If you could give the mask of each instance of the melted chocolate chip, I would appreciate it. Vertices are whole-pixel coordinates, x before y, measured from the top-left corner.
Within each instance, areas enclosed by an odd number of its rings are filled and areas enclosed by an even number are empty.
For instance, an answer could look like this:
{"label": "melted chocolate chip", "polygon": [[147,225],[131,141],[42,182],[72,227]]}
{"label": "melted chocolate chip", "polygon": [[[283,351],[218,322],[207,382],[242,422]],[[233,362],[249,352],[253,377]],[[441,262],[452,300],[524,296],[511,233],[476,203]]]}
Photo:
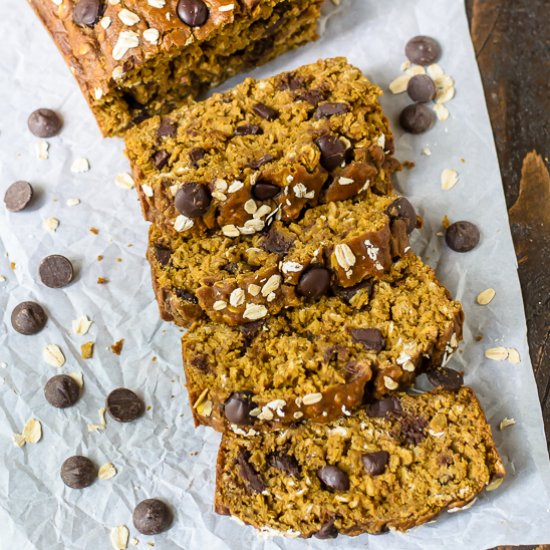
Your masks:
{"label": "melted chocolate chip", "polygon": [[266,251],[280,255],[287,255],[295,240],[295,237],[291,234],[286,232],[284,233],[279,230],[275,227],[271,227],[261,244]]}
{"label": "melted chocolate chip", "polygon": [[351,109],[347,103],[336,102],[331,103],[325,103],[319,106],[316,111],[314,117],[317,119],[326,118],[347,113]]}
{"label": "melted chocolate chip", "polygon": [[385,451],[378,451],[364,454],[362,457],[363,464],[366,470],[370,475],[375,476],[381,475],[384,472],[389,461],[389,453]]}
{"label": "melted chocolate chip", "polygon": [[259,135],[263,134],[263,130],[260,126],[253,124],[245,124],[236,127],[234,132],[236,136]]}
{"label": "melted chocolate chip", "polygon": [[351,147],[349,147],[335,135],[327,134],[318,138],[315,143],[319,147],[321,154],[321,164],[327,171],[331,171],[342,165],[342,163],[348,160],[352,151]]}
{"label": "melted chocolate chip", "polygon": [[163,502],[157,499],[146,499],[137,505],[133,512],[133,523],[136,529],[141,533],[145,535],[155,535],[165,531],[172,525],[172,514],[168,506]]}
{"label": "melted chocolate chip", "polygon": [[82,489],[91,485],[97,477],[98,470],[96,466],[89,458],[82,456],[72,456],[65,460],[62,465],[60,474],[64,484],[73,489]]}
{"label": "melted chocolate chip", "polygon": [[183,185],[177,192],[175,198],[175,206],[178,211],[189,218],[195,218],[204,215],[207,211],[211,202],[211,196],[207,186],[196,183],[188,183]]}
{"label": "melted chocolate chip", "polygon": [[279,116],[279,112],[276,110],[262,103],[258,103],[253,106],[254,112],[259,116],[265,120],[272,121],[276,120]]}
{"label": "melted chocolate chip", "polygon": [[173,290],[177,297],[190,303],[194,304],[198,304],[198,300],[196,296],[192,293],[180,288],[177,288]]}
{"label": "melted chocolate chip", "polygon": [[462,387],[464,382],[463,374],[455,370],[443,367],[427,372],[427,377],[430,383],[434,386],[443,388],[450,391],[456,391]]}
{"label": "melted chocolate chip", "polygon": [[49,138],[58,134],[62,127],[62,121],[57,113],[50,109],[40,108],[31,113],[28,119],[28,127],[32,134],[41,138]]}
{"label": "melted chocolate chip", "polygon": [[170,261],[172,252],[169,248],[162,245],[154,245],[155,257],[158,262],[163,266],[167,266]]}
{"label": "melted chocolate chip", "polygon": [[288,454],[283,452],[269,454],[268,461],[269,465],[275,468],[284,472],[293,477],[299,477],[301,472],[300,467],[296,458]]}
{"label": "melted chocolate chip", "polygon": [[377,353],[381,351],[385,348],[385,341],[380,330],[372,328],[355,328],[350,330],[351,335],[354,342],[362,344],[367,350],[371,350],[377,352]]}
{"label": "melted chocolate chip", "polygon": [[459,221],[450,225],[447,229],[445,235],[445,240],[448,247],[457,252],[464,253],[472,250],[479,244],[480,238],[480,232],[476,225],[467,221]]}
{"label": "melted chocolate chip", "polygon": [[317,533],[314,534],[315,537],[322,540],[327,539],[335,539],[338,535],[338,531],[334,525],[334,518],[324,523]]}
{"label": "melted chocolate chip", "polygon": [[407,227],[407,233],[411,233],[417,226],[417,217],[415,209],[409,201],[404,197],[399,197],[387,207],[386,212],[391,218],[405,220]]}
{"label": "melted chocolate chip", "polygon": [[399,120],[401,127],[407,132],[414,134],[420,134],[429,130],[435,124],[435,115],[433,111],[425,105],[420,103],[416,103],[405,107],[401,113]]}
{"label": "melted chocolate chip", "polygon": [[226,418],[231,424],[242,425],[249,425],[253,423],[253,419],[250,415],[250,413],[255,407],[251,400],[252,394],[251,392],[235,392],[227,399],[224,405],[224,414]]}
{"label": "melted chocolate chip", "polygon": [[145,410],[145,405],[142,399],[132,391],[126,388],[117,388],[108,395],[106,402],[106,407],[108,412],[112,418],[120,422],[130,422],[136,420],[144,414]]}
{"label": "melted chocolate chip", "polygon": [[80,399],[80,388],[78,384],[74,379],[67,375],[56,375],[49,379],[44,388],[44,394],[47,401],[53,406],[57,408],[66,408],[75,404]]}
{"label": "melted chocolate chip", "polygon": [[419,35],[409,40],[406,45],[405,49],[405,53],[408,59],[413,63],[420,65],[429,65],[435,63],[441,55],[441,47],[435,39],[427,36]]}
{"label": "melted chocolate chip", "polygon": [[251,162],[250,165],[251,168],[256,170],[260,168],[266,164],[275,160],[274,156],[270,154],[266,154],[258,159]]}
{"label": "melted chocolate chip", "polygon": [[334,294],[349,303],[354,296],[361,290],[365,289],[368,291],[369,299],[372,292],[373,285],[371,281],[364,281],[353,286],[345,288],[343,287],[335,287],[333,290]]}
{"label": "melted chocolate chip", "polygon": [[47,317],[46,313],[40,304],[30,301],[20,303],[20,304],[15,307],[11,315],[11,323],[14,329],[21,334],[28,335],[33,335],[41,331],[47,323]]}
{"label": "melted chocolate chip", "polygon": [[154,153],[152,157],[152,161],[154,165],[157,170],[161,170],[168,162],[170,155],[166,150],[162,149]]}
{"label": "melted chocolate chip", "polygon": [[32,199],[34,193],[32,185],[28,182],[24,181],[16,181],[8,187],[5,193],[4,198],[6,209],[12,212],[18,212],[23,210],[28,206]]}
{"label": "melted chocolate chip", "polygon": [[369,405],[366,411],[369,417],[380,418],[384,418],[392,414],[394,415],[398,415],[402,414],[402,408],[400,403],[398,399],[394,397],[388,397],[383,399]]}
{"label": "melted chocolate chip", "polygon": [[179,0],[177,5],[176,12],[180,20],[191,27],[198,27],[202,26],[207,22],[209,15],[209,10],[206,4],[203,0]]}
{"label": "melted chocolate chip", "polygon": [[349,478],[346,472],[335,466],[330,465],[321,468],[317,471],[317,475],[321,482],[324,488],[330,491],[345,491],[349,490]]}
{"label": "melted chocolate chip", "polygon": [[177,123],[168,118],[163,118],[161,121],[157,131],[157,135],[159,138],[170,137],[175,137],[177,134],[177,129],[178,127]]}
{"label": "melted chocolate chip", "polygon": [[297,294],[308,299],[317,299],[326,294],[327,294],[330,288],[331,276],[331,272],[327,269],[323,267],[313,267],[310,268],[302,274],[296,288]]}
{"label": "melted chocolate chip", "polygon": [[420,417],[411,415],[403,418],[400,429],[400,437],[407,443],[416,445],[425,439],[424,428],[429,424],[426,420]]}
{"label": "melted chocolate chip", "polygon": [[281,188],[275,184],[268,181],[262,180],[258,180],[252,188],[252,196],[256,199],[262,201],[271,199],[277,196],[281,192]]}
{"label": "melted chocolate chip", "polygon": [[423,103],[433,100],[436,95],[436,87],[434,82],[428,75],[420,74],[412,77],[409,81],[407,87],[407,92],[409,96],[413,101]]}
{"label": "melted chocolate chip", "polygon": [[80,26],[94,27],[100,19],[105,9],[105,5],[103,0],[79,0],[74,7],[73,14],[73,22]]}
{"label": "melted chocolate chip", "polygon": [[199,161],[203,159],[207,153],[207,152],[204,148],[196,147],[198,148],[193,148],[189,153],[189,157],[192,164],[195,169],[198,165]]}
{"label": "melted chocolate chip", "polygon": [[51,288],[61,288],[66,286],[73,280],[74,274],[72,263],[65,257],[61,255],[50,255],[43,259],[39,266],[39,275],[43,284]]}
{"label": "melted chocolate chip", "polygon": [[237,463],[239,470],[241,476],[247,485],[247,488],[254,493],[262,493],[267,488],[263,480],[253,466],[249,462],[250,455],[245,451],[241,451],[237,457]]}

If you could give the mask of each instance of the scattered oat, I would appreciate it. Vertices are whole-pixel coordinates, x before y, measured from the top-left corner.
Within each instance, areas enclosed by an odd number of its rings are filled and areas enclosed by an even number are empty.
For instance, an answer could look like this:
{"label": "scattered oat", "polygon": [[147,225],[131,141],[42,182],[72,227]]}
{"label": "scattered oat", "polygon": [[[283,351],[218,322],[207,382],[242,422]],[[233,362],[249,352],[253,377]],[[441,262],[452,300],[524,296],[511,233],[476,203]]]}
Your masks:
{"label": "scattered oat", "polygon": [[81,201],[77,198],[68,198],[66,202],[67,206],[72,207],[79,205]]}
{"label": "scattered oat", "polygon": [[49,217],[44,220],[43,224],[44,228],[49,232],[52,233],[56,232],[56,231],[59,226],[59,220],[53,217]]}
{"label": "scattered oat", "polygon": [[179,232],[186,231],[190,229],[194,226],[194,221],[191,219],[183,215],[178,215],[175,220],[174,223],[174,229]]}
{"label": "scattered oat", "polygon": [[75,372],[71,372],[67,374],[78,384],[80,389],[82,390],[84,385],[82,373]]}
{"label": "scattered oat", "polygon": [[442,68],[437,64],[433,64],[427,67],[427,72],[428,74],[434,81],[444,75],[444,72]]}
{"label": "scattered oat", "polygon": [[449,169],[444,169],[441,175],[441,189],[446,190],[450,190],[455,186],[458,181],[458,174],[455,170]]}
{"label": "scattered oat", "polygon": [[105,407],[101,407],[98,411],[99,420],[99,424],[89,424],[88,423],[87,428],[89,432],[95,432],[102,431],[106,428],[105,413],[106,410]]}
{"label": "scattered oat", "polygon": [[492,288],[487,288],[487,289],[479,293],[476,298],[476,302],[480,305],[486,305],[490,303],[494,298],[496,294],[496,291]]}
{"label": "scattered oat", "polygon": [[6,277],[2,275],[0,275],[0,282],[4,282],[6,281]]}
{"label": "scattered oat", "polygon": [[153,197],[153,190],[151,186],[146,184],[142,184],[141,187],[141,188],[145,196],[150,197],[148,198]]}
{"label": "scattered oat", "polygon": [[222,300],[218,300],[213,303],[213,309],[216,311],[220,311],[224,310],[227,306],[227,302]]}
{"label": "scattered oat", "polygon": [[132,177],[129,173],[120,173],[115,176],[115,184],[120,187],[124,189],[132,189],[135,185],[134,179]]}
{"label": "scattered oat", "polygon": [[44,140],[40,140],[35,143],[35,149],[37,156],[38,160],[48,160],[49,156],[49,143]]}
{"label": "scattered oat", "polygon": [[407,89],[408,83],[411,78],[411,74],[405,74],[399,76],[392,81],[389,86],[390,91],[394,94],[399,94],[404,93]]}
{"label": "scattered oat", "polygon": [[157,45],[160,37],[160,33],[158,29],[152,28],[150,28],[143,31],[143,36],[144,40],[154,45]]}
{"label": "scattered oat", "polygon": [[387,389],[392,390],[396,390],[399,386],[397,382],[395,382],[392,378],[388,376],[384,376],[384,384]]}
{"label": "scattered oat", "polygon": [[447,120],[448,120],[450,114],[448,110],[444,105],[440,103],[436,103],[433,108],[434,112],[435,112],[438,119],[438,120],[443,122]]}
{"label": "scattered oat", "polygon": [[94,343],[95,345],[95,343],[91,341],[85,343],[81,345],[81,357],[84,359],[89,359],[93,357]]}
{"label": "scattered oat", "polygon": [[90,167],[89,161],[85,158],[81,157],[74,160],[70,168],[71,172],[74,173],[83,173],[89,171]]}
{"label": "scattered oat", "polygon": [[504,361],[508,359],[509,353],[507,348],[500,346],[498,347],[490,348],[485,351],[485,357],[497,361]]}
{"label": "scattered oat", "polygon": [[124,338],[119,340],[112,345],[111,346],[111,350],[115,355],[120,356],[121,353],[124,345]]}
{"label": "scattered oat", "polygon": [[411,63],[410,60],[406,59],[401,65],[400,69],[404,72],[410,68],[411,67]]}
{"label": "scattered oat", "polygon": [[128,26],[132,26],[138,23],[140,20],[139,16],[133,12],[125,8],[124,8],[117,14],[122,23]]}
{"label": "scattered oat", "polygon": [[516,422],[514,418],[510,418],[506,417],[500,422],[499,427],[499,429],[502,431],[508,427],[512,426],[516,424]]}
{"label": "scattered oat", "polygon": [[42,437],[42,429],[41,422],[34,418],[30,418],[25,425],[21,434],[26,443],[36,444]]}
{"label": "scattered oat", "polygon": [[55,344],[49,344],[43,349],[42,354],[43,360],[49,365],[58,368],[62,367],[65,363],[65,359],[64,355],[59,347]]}
{"label": "scattered oat", "polygon": [[490,492],[491,491],[495,490],[503,483],[504,479],[503,476],[502,478],[498,478],[491,482],[487,485],[486,490]]}
{"label": "scattered oat", "polygon": [[21,448],[26,444],[26,441],[22,434],[17,433],[13,433],[12,436],[12,440],[15,446]]}
{"label": "scattered oat", "polygon": [[518,364],[521,362],[521,358],[519,352],[514,348],[507,348],[508,354],[508,361],[513,364]]}
{"label": "scattered oat", "polygon": [[76,319],[72,321],[72,329],[75,334],[82,336],[86,334],[90,328],[93,323],[93,321],[89,319],[85,314]]}
{"label": "scattered oat", "polygon": [[[451,223],[447,215],[446,214],[443,218],[441,223],[443,228],[446,230],[451,224]],[[443,236],[443,234],[439,235],[438,233],[438,236]]]}
{"label": "scattered oat", "polygon": [[129,539],[129,529],[125,525],[121,525],[111,529],[110,536],[110,540],[112,545],[115,550],[124,550],[127,548]]}
{"label": "scattered oat", "polygon": [[251,320],[257,320],[262,318],[266,316],[268,311],[266,307],[262,305],[256,304],[247,304],[247,305],[243,314],[243,318]]}
{"label": "scattered oat", "polygon": [[139,545],[139,540],[137,538],[133,538],[131,539],[130,540],[130,545],[131,543],[134,547],[135,546]]}
{"label": "scattered oat", "polygon": [[427,156],[431,156],[432,152],[430,148],[428,147],[424,147],[421,152],[422,155]]}
{"label": "scattered oat", "polygon": [[111,479],[117,474],[117,470],[116,469],[112,463],[107,463],[102,465],[99,469],[98,474],[98,478],[101,480],[107,480]]}

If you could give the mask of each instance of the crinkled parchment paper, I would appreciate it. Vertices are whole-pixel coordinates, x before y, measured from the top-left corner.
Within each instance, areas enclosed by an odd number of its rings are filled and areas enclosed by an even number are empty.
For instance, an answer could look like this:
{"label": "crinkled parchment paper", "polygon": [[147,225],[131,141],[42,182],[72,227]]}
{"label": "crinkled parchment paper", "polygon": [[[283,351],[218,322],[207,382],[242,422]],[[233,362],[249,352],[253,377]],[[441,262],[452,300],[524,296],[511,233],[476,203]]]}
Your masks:
{"label": "crinkled parchment paper", "polygon": [[[522,300],[493,139],[461,0],[345,0],[327,22],[322,40],[254,71],[256,76],[265,76],[327,56],[346,55],[384,89],[400,72],[404,43],[418,33],[436,36],[445,49],[440,64],[456,81],[457,95],[448,105],[452,117],[423,136],[402,135],[394,121],[408,99],[387,93],[382,101],[394,124],[399,158],[416,162],[416,169],[399,174],[398,186],[412,201],[427,221],[414,247],[433,264],[452,292],[463,301],[467,319],[465,341],[453,364],[466,372],[466,382],[479,392],[509,474],[499,490],[482,495],[470,510],[444,515],[437,522],[400,534],[319,541],[260,540],[252,530],[213,513],[214,468],[219,435],[204,428],[195,431],[183,386],[178,329],[159,321],[144,255],[147,233],[134,192],[114,185],[115,176],[128,170],[120,140],[102,140],[90,112],[55,47],[24,0],[1,1],[2,54],[0,58],[0,178],[2,191],[15,179],[31,180],[38,195],[30,212],[0,214],[0,274],[7,278],[0,286],[3,320],[0,333],[0,549],[94,550],[110,548],[109,529],[126,523],[142,549],[152,540],[158,550],[310,548],[481,549],[500,544],[550,542],[549,467],[539,404],[528,353]],[[106,430],[89,433],[86,424],[98,422],[98,412],[108,391],[122,384],[141,393],[150,408],[142,420],[126,425],[107,420]],[[81,491],[67,489],[58,478],[63,459],[76,453],[88,455],[100,465],[112,461],[119,474]],[[158,537],[143,537],[131,526],[131,512],[138,501],[156,495],[174,506],[175,522],[171,530]],[[60,110],[66,122],[62,135],[49,140],[49,160],[37,160],[34,137],[26,130],[26,118],[33,109],[45,106]],[[62,372],[82,372],[85,390],[79,405],[65,411],[53,409],[43,398],[43,385],[50,376]],[[445,214],[452,220],[469,219],[481,226],[482,243],[475,251],[460,255],[446,250],[436,233]],[[39,260],[53,252],[71,257],[78,271],[75,283],[63,290],[48,289],[36,281]],[[9,319],[14,305],[29,298],[44,304],[50,317],[46,329],[36,336],[21,336],[12,330]],[[42,422],[42,441],[17,449],[11,438],[33,416]],[[515,347],[522,358],[519,364],[486,360],[483,351],[494,346]],[[49,344],[59,344],[68,361],[57,370],[42,359],[42,349]],[[460,181],[451,191],[440,190],[440,175],[444,169],[457,169]],[[94,322],[87,336],[74,335],[70,322],[85,313]],[[475,305],[475,296],[489,286],[496,290],[496,297],[488,306]],[[89,158],[91,171],[74,175],[70,169],[75,158]],[[82,342],[95,341],[94,358],[83,361],[79,353]],[[58,231],[50,234],[42,225],[49,216],[59,219]],[[112,353],[109,346],[121,338],[126,339],[120,357]],[[497,427],[505,416],[517,422],[501,432]],[[80,198],[78,206],[66,206],[69,198]],[[108,285],[98,285],[97,277],[109,278]],[[420,155],[425,146],[432,151],[429,157]]]}

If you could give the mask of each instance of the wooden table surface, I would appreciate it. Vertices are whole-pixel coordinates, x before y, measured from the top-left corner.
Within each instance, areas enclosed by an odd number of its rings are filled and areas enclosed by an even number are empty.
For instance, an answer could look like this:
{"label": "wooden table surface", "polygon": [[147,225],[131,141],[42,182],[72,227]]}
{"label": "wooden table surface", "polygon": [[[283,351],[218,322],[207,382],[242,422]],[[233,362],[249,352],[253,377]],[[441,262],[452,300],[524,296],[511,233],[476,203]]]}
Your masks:
{"label": "wooden table surface", "polygon": [[[548,171],[550,102],[550,35],[548,27],[550,5],[548,0],[466,0],[472,36],[484,85],[485,93],[493,128],[519,268],[519,272],[526,312],[530,353],[542,407],[548,448],[550,448],[550,176]],[[521,547],[522,550],[541,549],[550,550],[550,545],[535,547]]]}

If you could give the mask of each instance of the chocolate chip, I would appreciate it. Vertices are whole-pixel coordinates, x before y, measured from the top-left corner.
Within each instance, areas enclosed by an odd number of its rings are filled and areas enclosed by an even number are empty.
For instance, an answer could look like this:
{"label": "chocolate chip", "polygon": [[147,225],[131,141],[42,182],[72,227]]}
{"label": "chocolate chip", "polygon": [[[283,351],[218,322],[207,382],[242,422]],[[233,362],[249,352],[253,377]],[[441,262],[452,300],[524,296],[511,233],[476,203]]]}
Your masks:
{"label": "chocolate chip", "polygon": [[245,124],[236,127],[234,132],[236,136],[259,135],[263,134],[263,130],[260,126],[253,124]]}
{"label": "chocolate chip", "polygon": [[319,147],[321,154],[321,164],[327,171],[331,171],[342,165],[349,157],[352,151],[347,145],[336,136],[331,134],[327,134],[318,138],[315,143]]}
{"label": "chocolate chip", "polygon": [[260,320],[258,321],[254,321],[240,326],[240,330],[243,335],[244,343],[244,348],[245,350],[249,348],[253,341],[262,329],[264,325],[264,321]]}
{"label": "chocolate chip", "polygon": [[389,461],[389,453],[385,451],[378,451],[364,454],[362,457],[363,464],[366,470],[370,475],[375,476],[381,475],[384,472]]}
{"label": "chocolate chip", "polygon": [[33,188],[29,182],[23,181],[16,181],[8,187],[5,193],[4,198],[6,209],[12,212],[18,212],[23,210],[28,206],[32,199],[33,195]]}
{"label": "chocolate chip", "polygon": [[189,153],[189,157],[192,164],[195,169],[198,165],[199,161],[203,159],[207,153],[206,149],[198,147],[197,148],[193,148]]}
{"label": "chocolate chip", "polygon": [[321,468],[316,472],[325,489],[332,491],[345,491],[349,490],[349,478],[346,472],[335,466],[330,465]]}
{"label": "chocolate chip", "polygon": [[172,251],[168,248],[164,246],[160,245],[154,245],[155,255],[157,261],[163,266],[165,266],[169,264],[171,257]]}
{"label": "chocolate chip", "polygon": [[45,138],[53,137],[59,133],[62,127],[62,121],[57,113],[50,109],[45,108],[41,108],[31,113],[28,119],[28,127],[32,134],[36,136],[36,137]]}
{"label": "chocolate chip", "polygon": [[435,39],[427,36],[419,35],[409,40],[406,45],[405,49],[405,53],[408,59],[413,63],[420,65],[429,65],[434,63],[441,57],[441,47]]}
{"label": "chocolate chip", "polygon": [[325,91],[320,89],[314,89],[310,90],[297,92],[294,99],[299,100],[305,101],[311,104],[312,106],[317,107],[320,102],[326,99],[327,95]]}
{"label": "chocolate chip", "polygon": [[428,372],[427,377],[430,383],[434,386],[443,388],[450,391],[456,391],[462,387],[464,382],[463,378],[463,374],[453,369],[442,367]]}
{"label": "chocolate chip", "polygon": [[186,24],[192,27],[198,27],[202,26],[207,22],[209,15],[209,10],[206,4],[203,0],[179,0],[176,9],[179,19]]}
{"label": "chocolate chip", "polygon": [[18,332],[25,335],[32,335],[41,331],[44,327],[47,321],[47,316],[42,306],[35,302],[29,301],[21,303],[15,307],[11,315],[11,323],[14,329]]}
{"label": "chocolate chip", "polygon": [[264,165],[275,160],[274,156],[270,154],[266,154],[258,159],[251,162],[250,163],[250,167],[256,170],[260,168]]}
{"label": "chocolate chip", "polygon": [[312,267],[303,273],[300,278],[296,288],[297,294],[308,299],[317,299],[326,294],[330,288],[331,276],[331,272],[327,269],[323,267]]}
{"label": "chocolate chip", "polygon": [[280,230],[276,227],[271,227],[264,239],[262,241],[262,246],[266,251],[277,254],[282,256],[287,254],[292,247],[295,240],[295,237],[288,231],[283,230],[285,229]]}
{"label": "chocolate chip", "polygon": [[334,102],[332,103],[324,103],[318,107],[315,113],[315,119],[327,118],[335,115],[339,115],[347,113],[350,109],[348,103]]}
{"label": "chocolate chip", "polygon": [[60,473],[62,481],[69,487],[75,489],[82,489],[91,485],[97,477],[98,470],[95,464],[87,457],[77,455],[70,457],[63,462]]}
{"label": "chocolate chip", "polygon": [[407,92],[412,101],[424,103],[433,100],[436,95],[436,87],[434,81],[427,75],[421,74],[419,75],[414,75],[409,81],[407,88]]}
{"label": "chocolate chip", "polygon": [[211,196],[207,186],[196,183],[186,183],[177,192],[175,198],[175,206],[178,211],[189,218],[194,218],[202,216],[206,213],[211,202]]}
{"label": "chocolate chip", "polygon": [[157,499],[146,499],[138,504],[133,511],[133,523],[136,529],[141,533],[145,535],[155,535],[165,531],[172,525],[172,514],[168,506],[163,502]]}
{"label": "chocolate chip", "polygon": [[253,197],[258,200],[262,201],[271,199],[277,196],[281,192],[281,188],[275,184],[264,180],[258,180],[252,188],[251,192]]}
{"label": "chocolate chip", "polygon": [[73,22],[80,26],[94,27],[104,13],[105,7],[103,0],[79,0],[76,4],[73,11]]}
{"label": "chocolate chip", "polygon": [[112,418],[120,422],[130,422],[135,420],[143,415],[145,411],[145,406],[143,400],[132,391],[125,388],[117,388],[108,395],[106,402],[106,408]]}
{"label": "chocolate chip", "polygon": [[175,288],[174,291],[177,297],[190,303],[194,304],[198,304],[198,300],[196,296],[192,293],[180,288]]}
{"label": "chocolate chip", "polygon": [[462,253],[467,252],[475,248],[479,244],[480,238],[480,232],[476,225],[467,221],[459,221],[450,225],[447,229],[445,235],[446,245],[454,251]]}
{"label": "chocolate chip", "polygon": [[39,275],[43,284],[51,288],[61,288],[68,285],[73,280],[74,272],[72,264],[67,258],[61,255],[51,255],[44,258],[40,264],[39,269]]}
{"label": "chocolate chip", "polygon": [[288,454],[283,452],[275,453],[269,455],[268,460],[269,465],[275,468],[284,472],[293,477],[299,477],[301,472],[300,467],[296,458]]}
{"label": "chocolate chip", "polygon": [[253,106],[254,112],[259,116],[264,119],[270,121],[276,120],[279,116],[279,112],[276,110],[262,103],[258,103]]}
{"label": "chocolate chip", "polygon": [[388,206],[386,213],[392,218],[401,219],[405,221],[407,225],[407,233],[411,233],[417,226],[417,217],[415,209],[409,201],[404,197],[399,197]]}
{"label": "chocolate chip", "polygon": [[334,294],[339,297],[343,300],[349,303],[356,294],[361,290],[367,290],[370,299],[372,291],[372,286],[373,286],[371,281],[364,281],[353,286],[345,288],[343,287],[335,287],[333,290]]}
{"label": "chocolate chip", "polygon": [[170,137],[175,137],[177,134],[177,129],[178,127],[177,123],[168,118],[163,118],[161,121],[157,131],[157,135],[159,138]]}
{"label": "chocolate chip", "polygon": [[429,424],[426,420],[420,417],[414,416],[408,416],[402,419],[400,430],[400,435],[405,442],[411,444],[418,444],[425,439],[424,428]]}
{"label": "chocolate chip", "polygon": [[367,407],[367,413],[369,417],[380,418],[384,418],[391,414],[398,415],[402,414],[402,408],[400,403],[398,399],[394,397],[388,397],[371,404]]}
{"label": "chocolate chip", "polygon": [[157,170],[161,169],[167,164],[170,157],[170,154],[165,150],[163,149],[158,151],[153,154],[152,159],[153,163]]}
{"label": "chocolate chip", "polygon": [[381,351],[385,348],[385,341],[380,330],[373,328],[355,328],[350,330],[351,335],[354,342],[362,344],[368,350],[376,351],[377,353]]}
{"label": "chocolate chip", "polygon": [[315,537],[322,540],[327,539],[335,539],[338,535],[338,531],[334,525],[334,518],[324,523],[317,533],[314,534]]}
{"label": "chocolate chip", "polygon": [[251,400],[253,394],[250,392],[235,392],[227,399],[224,405],[224,414],[226,418],[231,424],[242,425],[249,425],[253,423],[253,419],[250,415],[250,413],[255,407]]}
{"label": "chocolate chip", "polygon": [[414,134],[420,134],[429,130],[433,125],[435,121],[435,113],[425,105],[420,103],[416,103],[405,107],[401,113],[399,121],[402,128],[407,132]]}
{"label": "chocolate chip", "polygon": [[288,90],[295,91],[305,87],[305,82],[301,78],[297,76],[293,73],[286,73],[281,75],[280,90]]}
{"label": "chocolate chip", "polygon": [[250,490],[255,493],[261,493],[266,490],[266,485],[253,466],[249,462],[249,454],[242,450],[237,457],[237,465],[238,465],[240,474]]}
{"label": "chocolate chip", "polygon": [[72,406],[79,400],[80,394],[80,388],[76,381],[68,375],[56,375],[49,379],[44,388],[45,399],[53,406],[57,408],[66,408]]}

